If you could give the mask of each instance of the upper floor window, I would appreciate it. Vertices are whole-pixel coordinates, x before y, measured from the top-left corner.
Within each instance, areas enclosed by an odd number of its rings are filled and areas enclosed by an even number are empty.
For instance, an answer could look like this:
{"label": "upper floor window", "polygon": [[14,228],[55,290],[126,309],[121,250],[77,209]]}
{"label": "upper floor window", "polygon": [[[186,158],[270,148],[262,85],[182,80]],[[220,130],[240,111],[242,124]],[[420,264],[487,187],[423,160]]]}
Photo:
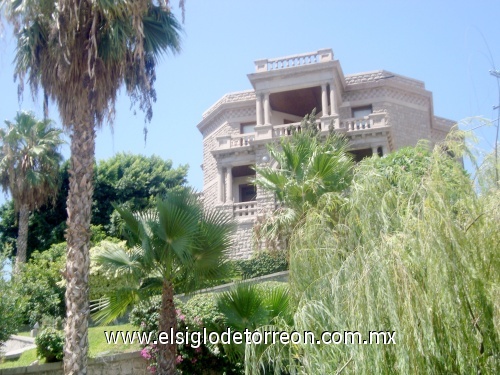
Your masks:
{"label": "upper floor window", "polygon": [[240,184],[239,187],[240,198],[240,202],[246,202],[255,201],[256,199],[256,189],[255,185],[251,184]]}
{"label": "upper floor window", "polygon": [[240,134],[244,134],[253,133],[255,132],[255,127],[256,123],[254,122],[250,123],[241,123],[240,126]]}
{"label": "upper floor window", "polygon": [[361,118],[369,115],[372,113],[373,113],[372,105],[367,105],[369,106],[365,106],[352,108],[352,118]]}

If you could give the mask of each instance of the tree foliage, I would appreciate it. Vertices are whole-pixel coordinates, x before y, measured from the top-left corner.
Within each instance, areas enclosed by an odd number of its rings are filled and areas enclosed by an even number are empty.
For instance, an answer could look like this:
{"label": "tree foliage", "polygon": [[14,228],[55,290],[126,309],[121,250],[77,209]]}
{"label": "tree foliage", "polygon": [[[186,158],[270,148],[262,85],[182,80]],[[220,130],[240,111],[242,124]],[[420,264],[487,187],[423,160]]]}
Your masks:
{"label": "tree foliage", "polygon": [[96,172],[92,223],[96,225],[103,225],[110,235],[119,236],[119,228],[117,228],[118,213],[114,209],[113,204],[125,205],[134,212],[154,207],[155,197],[165,197],[168,192],[186,184],[188,166],[184,165],[174,168],[171,160],[164,160],[155,155],[148,157],[141,155],[134,155],[127,153],[119,153],[111,158],[98,163]]}
{"label": "tree foliage", "polygon": [[57,149],[63,142],[60,136],[61,130],[53,128],[51,119],[37,120],[32,112],[19,112],[16,116],[14,122],[6,121],[7,128],[0,129],[0,184],[5,192],[10,192],[14,203],[14,210],[19,213],[17,243],[16,242],[17,263],[26,263],[29,220],[30,211],[37,209],[51,199],[53,204],[59,188],[58,171],[62,156]]}
{"label": "tree foliage", "polygon": [[14,289],[11,281],[6,281],[5,266],[6,257],[0,252],[0,348],[4,342],[8,340],[11,335],[16,333],[22,321],[20,312],[24,307],[24,300]]}
{"label": "tree foliage", "polygon": [[263,190],[274,194],[279,205],[277,209],[258,223],[255,227],[257,238],[265,240],[267,248],[286,247],[293,230],[304,218],[307,211],[318,206],[319,202],[327,196],[332,200],[339,200],[341,194],[350,184],[354,164],[351,156],[347,152],[348,143],[346,138],[336,133],[323,134],[318,130],[314,112],[310,115],[306,115],[299,128],[290,130],[292,136],[281,138],[280,145],[272,144],[267,147],[272,161],[271,165],[255,166],[256,176],[255,184]]}
{"label": "tree foliage", "polygon": [[[126,231],[131,249],[110,248],[107,252],[103,252],[97,259],[105,268],[128,275],[130,283],[117,290],[106,299],[96,302],[96,318],[103,323],[111,321],[127,312],[129,306],[142,299],[149,298],[154,291],[161,291],[162,298],[159,319],[159,331],[176,331],[176,313],[173,298],[175,285],[181,284],[194,287],[204,279],[223,278],[226,267],[232,229],[231,221],[218,211],[206,210],[193,192],[184,189],[177,192],[172,192],[163,199],[157,199],[155,208],[138,213],[122,208],[117,208],[126,225]],[[160,373],[175,373],[176,346],[172,343],[165,344],[160,342],[158,356],[158,366]]]}
{"label": "tree foliage", "polygon": [[[120,221],[118,213],[114,211],[113,203],[124,205],[135,211],[137,211],[154,206],[154,199],[157,195],[164,196],[170,191],[178,189],[186,183],[187,171],[188,167],[183,165],[174,168],[170,160],[164,160],[154,155],[149,157],[124,153],[119,153],[111,158],[97,163],[95,170],[95,187],[93,199],[93,215],[92,224],[99,226],[106,230],[106,236],[118,237],[120,233]],[[62,164],[59,171],[59,178],[61,186],[55,200],[55,204],[46,204],[31,214],[29,223],[28,252],[28,259],[35,250],[42,251],[46,250],[52,245],[65,241],[64,236],[67,218],[66,205],[69,183],[68,162]],[[17,223],[13,206],[13,202],[9,201],[0,206],[0,243],[5,247],[11,245],[15,250],[15,240],[17,236]]]}
{"label": "tree foliage", "polygon": [[291,373],[328,373],[371,374],[406,373],[468,373],[497,374],[500,369],[499,347],[500,317],[499,290],[500,196],[497,190],[481,196],[477,194],[473,182],[458,162],[449,155],[461,156],[460,150],[464,144],[449,143],[436,146],[431,153],[420,147],[398,151],[389,157],[365,159],[358,167],[351,187],[348,203],[342,207],[340,215],[334,220],[327,209],[310,211],[303,227],[296,231],[292,242],[290,274],[292,298],[296,307],[293,325],[279,329],[312,330],[318,338],[323,330],[358,331],[366,338],[369,331],[396,331],[396,345],[306,345],[283,347],[279,345],[270,348],[264,353],[253,350],[253,367],[270,359],[280,364],[280,368]]}
{"label": "tree foliage", "polygon": [[173,14],[167,1],[89,1],[61,0],[59,1],[6,1],[6,15],[13,25],[17,43],[15,60],[16,72],[20,79],[20,92],[26,79],[33,93],[38,91],[39,86],[43,87],[45,109],[50,98],[58,107],[62,125],[70,130],[71,150],[69,188],[67,204],[68,218],[67,238],[68,248],[65,274],[67,283],[66,293],[67,315],[66,319],[64,368],[66,373],[87,373],[88,334],[87,325],[89,311],[88,288],[87,282],[90,265],[89,251],[96,128],[107,122],[112,122],[119,88],[123,86],[133,103],[137,103],[149,122],[152,117],[152,106],[156,99],[154,84],[156,77],[156,65],[162,54],[180,52],[180,26]]}
{"label": "tree foliage", "polygon": [[58,171],[62,156],[57,149],[64,142],[61,138],[61,130],[54,128],[51,120],[37,120],[32,112],[23,111],[18,113],[13,121],[5,121],[7,127],[0,129],[0,180],[3,190],[11,194],[15,210],[19,211],[22,205],[26,205],[29,210],[37,209],[49,199],[56,196],[58,189]]}
{"label": "tree foliage", "polygon": [[53,244],[48,250],[41,252],[35,251],[29,261],[21,267],[17,275],[14,276],[14,288],[17,294],[25,297],[25,303],[24,308],[20,310],[23,319],[23,323],[32,326],[37,322],[41,325],[43,318],[62,319],[65,313],[64,296],[65,290],[62,273],[64,268],[65,260],[66,243]]}

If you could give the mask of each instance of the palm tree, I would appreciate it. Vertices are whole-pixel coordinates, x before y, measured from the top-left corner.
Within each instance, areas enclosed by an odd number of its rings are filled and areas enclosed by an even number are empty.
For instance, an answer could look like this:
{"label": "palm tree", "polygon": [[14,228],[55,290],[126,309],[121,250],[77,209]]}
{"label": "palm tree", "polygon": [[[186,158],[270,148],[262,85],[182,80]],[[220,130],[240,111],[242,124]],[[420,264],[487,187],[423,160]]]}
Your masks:
{"label": "palm tree", "polygon": [[69,191],[67,203],[68,218],[67,240],[68,246],[65,276],[67,282],[66,297],[67,315],[65,331],[64,368],[66,374],[86,374],[88,345],[88,288],[90,233],[96,127],[113,120],[118,89],[123,84],[133,103],[146,113],[146,120],[152,119],[152,103],[157,99],[153,86],[155,79],[155,68],[159,57],[166,52],[178,52],[180,48],[180,26],[171,12],[167,1],[138,0],[134,1],[80,0],[39,1],[27,0],[1,1],[6,7],[6,15],[13,24],[17,42],[15,64],[22,91],[25,79],[35,94],[39,87],[43,88],[45,109],[50,98],[56,103],[64,126],[71,131],[71,150]]}
{"label": "palm tree", "polygon": [[[226,326],[243,333],[246,329],[254,331],[262,327],[271,328],[270,326],[282,321],[292,324],[292,312],[287,284],[272,286],[264,284],[251,284],[247,282],[237,283],[237,285],[228,291],[221,293],[217,299],[217,305],[219,310],[224,316]],[[231,343],[224,346],[226,354],[234,361],[241,361],[246,362],[245,357],[245,353],[246,347],[245,343],[237,344]],[[265,345],[261,344],[260,351],[265,350]]]}
{"label": "palm tree", "polygon": [[[127,236],[132,249],[128,251],[115,247],[111,247],[97,257],[97,261],[109,269],[130,274],[128,285],[118,290],[104,302],[98,302],[95,307],[97,311],[96,318],[103,323],[108,323],[125,313],[131,304],[143,298],[149,298],[155,290],[161,291],[162,298],[159,321],[159,331],[169,333],[176,330],[176,313],[173,299],[175,287],[181,285],[186,289],[193,289],[203,280],[220,278],[226,274],[227,257],[231,242],[232,225],[227,217],[223,216],[220,212],[203,210],[202,206],[195,194],[188,190],[170,193],[165,199],[158,199],[154,210],[135,214],[129,210],[116,207],[125,223]],[[166,345],[159,343],[158,374],[175,374],[176,345],[171,343]]]}
{"label": "palm tree", "polygon": [[275,164],[255,167],[256,173],[255,184],[265,191],[273,193],[279,205],[275,211],[256,226],[256,233],[258,237],[266,240],[268,246],[275,247],[287,247],[287,242],[293,230],[302,220],[308,210],[318,207],[324,199],[335,200],[339,198],[339,194],[348,187],[352,178],[354,164],[352,158],[347,152],[348,142],[346,138],[336,133],[330,133],[325,136],[318,132],[314,112],[310,115],[306,115],[298,129],[291,129],[291,136],[282,139],[279,145],[270,144],[268,151]]}
{"label": "palm tree", "polygon": [[24,111],[17,114],[14,121],[5,121],[7,128],[0,129],[0,183],[5,192],[9,191],[14,202],[15,211],[19,213],[17,247],[16,268],[22,263],[26,262],[27,254],[28,227],[30,211],[38,208],[51,198],[55,200],[58,190],[59,165],[62,160],[62,156],[58,151],[59,146],[63,143],[60,130],[52,128],[52,120],[37,120],[33,113]]}

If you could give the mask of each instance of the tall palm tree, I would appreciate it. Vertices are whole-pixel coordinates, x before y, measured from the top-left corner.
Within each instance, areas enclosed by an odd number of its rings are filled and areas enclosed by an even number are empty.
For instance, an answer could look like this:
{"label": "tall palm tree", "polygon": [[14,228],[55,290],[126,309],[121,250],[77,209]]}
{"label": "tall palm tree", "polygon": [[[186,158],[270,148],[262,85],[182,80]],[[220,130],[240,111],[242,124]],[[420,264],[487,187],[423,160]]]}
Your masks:
{"label": "tall palm tree", "polygon": [[37,92],[39,86],[43,87],[46,109],[49,98],[56,102],[63,125],[71,132],[71,151],[69,191],[67,203],[68,217],[67,242],[68,246],[65,276],[67,282],[66,297],[67,315],[65,331],[64,366],[65,374],[85,374],[87,370],[88,335],[88,290],[90,227],[93,185],[93,171],[95,148],[95,129],[106,121],[113,119],[118,89],[124,84],[127,93],[146,115],[146,121],[152,118],[152,103],[157,99],[153,85],[156,77],[155,68],[159,57],[166,52],[176,52],[180,50],[179,24],[171,12],[166,0],[153,1],[141,0],[132,1],[120,0],[43,0],[0,0],[7,5],[6,14],[13,25],[17,40],[16,73],[20,79],[21,91],[26,78],[33,92]]}
{"label": "tall palm tree", "polygon": [[15,211],[19,213],[17,247],[16,268],[22,263],[26,262],[27,254],[28,227],[30,211],[36,209],[45,203],[51,198],[55,199],[58,191],[59,167],[62,157],[57,148],[64,142],[60,139],[61,131],[52,127],[52,120],[37,120],[33,113],[24,111],[17,114],[14,121],[5,121],[7,128],[0,129],[0,183],[5,192],[9,191],[14,202]]}
{"label": "tall palm tree", "polygon": [[[130,277],[128,286],[118,290],[103,303],[98,303],[96,318],[106,324],[126,312],[130,305],[142,298],[148,298],[155,289],[161,291],[162,298],[159,322],[159,331],[170,333],[172,328],[175,336],[176,324],[176,313],[173,299],[175,286],[181,284],[184,288],[193,289],[203,280],[219,278],[226,274],[227,257],[231,242],[232,225],[229,219],[217,211],[204,210],[196,195],[188,190],[170,193],[164,200],[159,199],[154,210],[135,214],[128,209],[117,208],[126,225],[126,231],[132,250],[128,251],[115,247],[111,247],[97,257],[97,261],[110,269],[128,273]],[[176,345],[171,343],[167,345],[159,343],[158,374],[175,375]]]}
{"label": "tall palm tree", "polygon": [[304,117],[299,129],[291,129],[292,136],[282,139],[279,145],[272,144],[267,148],[274,164],[255,167],[256,173],[255,184],[265,191],[273,193],[279,205],[277,209],[256,226],[257,236],[266,241],[268,246],[275,247],[287,247],[287,241],[296,225],[300,223],[308,210],[315,208],[325,199],[335,200],[349,185],[352,178],[354,164],[352,158],[347,152],[348,142],[346,138],[335,133],[330,133],[324,137],[317,129],[314,112]]}

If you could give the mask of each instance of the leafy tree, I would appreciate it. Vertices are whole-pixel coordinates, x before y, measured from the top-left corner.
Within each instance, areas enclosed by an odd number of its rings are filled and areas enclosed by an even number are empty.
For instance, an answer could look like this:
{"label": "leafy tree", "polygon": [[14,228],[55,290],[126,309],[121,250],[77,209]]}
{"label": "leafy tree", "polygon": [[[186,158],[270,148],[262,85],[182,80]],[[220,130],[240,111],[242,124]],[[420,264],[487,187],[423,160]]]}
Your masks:
{"label": "leafy tree", "polygon": [[14,201],[14,210],[19,213],[19,224],[18,229],[16,269],[19,263],[26,263],[26,255],[28,235],[28,228],[30,211],[38,208],[50,198],[55,198],[58,190],[58,168],[63,156],[57,150],[63,142],[60,137],[61,131],[53,128],[51,120],[37,120],[32,112],[19,112],[16,116],[14,122],[6,121],[7,128],[0,129],[0,183],[5,192],[9,191]]}
{"label": "leafy tree", "polygon": [[70,179],[68,200],[67,263],[65,274],[67,281],[66,299],[67,309],[64,367],[66,373],[86,373],[87,364],[88,340],[87,334],[88,306],[88,293],[89,251],[96,127],[113,118],[118,89],[124,84],[127,93],[146,115],[146,120],[152,119],[152,104],[156,99],[156,93],[153,87],[157,60],[163,53],[180,51],[179,36],[180,26],[165,1],[84,1],[75,0],[10,2],[2,1],[7,3],[6,15],[13,22],[17,43],[15,63],[21,91],[26,78],[33,92],[37,92],[39,86],[43,87],[44,97],[55,101],[63,124],[70,131],[71,143]]}
{"label": "leafy tree", "polygon": [[173,168],[171,160],[164,160],[154,155],[150,157],[125,153],[120,153],[107,160],[100,161],[97,165],[93,206],[93,214],[92,223],[96,225],[103,225],[110,235],[119,236],[119,230],[116,226],[117,214],[114,210],[112,203],[121,205],[126,204],[132,211],[140,211],[154,206],[154,198],[158,196],[165,196],[169,191],[185,184],[188,166],[183,164],[177,168]]}
{"label": "leafy tree", "polygon": [[[120,315],[125,313],[130,305],[138,300],[150,297],[154,290],[161,291],[162,299],[159,317],[159,330],[167,332],[171,329],[176,330],[176,314],[173,296],[176,285],[189,285],[193,289],[202,280],[223,277],[230,244],[232,226],[227,218],[217,211],[204,210],[196,195],[190,191],[183,190],[166,195],[166,199],[158,199],[155,209],[135,214],[128,209],[116,208],[126,223],[127,233],[132,249],[128,251],[114,248],[102,253],[96,260],[113,270],[127,273],[130,280],[135,280],[135,287],[125,287],[110,295],[105,303],[100,302],[96,308],[103,308],[95,315],[103,323],[110,322]],[[158,370],[160,374],[175,374],[176,344],[159,344]]]}
{"label": "leafy tree", "polygon": [[[41,252],[35,251],[29,261],[22,265],[12,280],[12,288],[16,294],[23,297],[24,303],[19,310],[23,324],[29,324],[59,321],[63,321],[66,310],[64,300],[66,285],[62,274],[66,260],[66,241],[51,245],[49,249]],[[95,298],[99,298],[108,292],[114,290],[121,284],[125,285],[127,280],[123,277],[117,277],[112,273],[103,271],[99,265],[92,261],[89,276],[89,294]],[[101,226],[92,226],[91,249],[91,256],[98,254],[104,247],[116,244],[120,242],[117,238],[108,237]]]}
{"label": "leafy tree", "polygon": [[311,211],[302,227],[293,234],[290,262],[290,288],[296,308],[293,325],[281,325],[280,329],[301,331],[310,329],[318,338],[322,330],[359,331],[366,339],[368,331],[395,331],[396,345],[322,345],[272,346],[264,353],[258,353],[255,347],[250,356],[250,370],[272,358],[284,372],[306,373],[386,374],[391,373],[467,373],[496,374],[500,371],[498,352],[500,336],[499,304],[500,266],[498,254],[500,239],[500,196],[498,190],[490,190],[489,194],[477,195],[473,181],[450,154],[460,157],[460,145],[448,141],[430,152],[420,147],[398,151],[386,158],[369,158],[360,163],[338,222],[332,222],[329,215]]}
{"label": "leafy tree", "polygon": [[[177,189],[186,182],[187,166],[172,167],[173,163],[169,160],[164,160],[154,155],[149,157],[123,153],[99,162],[96,167],[94,177],[96,182],[93,196],[92,213],[92,225],[101,225],[106,231],[106,236],[118,237],[121,222],[118,213],[114,209],[111,203],[125,204],[133,210],[141,210],[145,208],[154,206],[154,196],[164,196],[172,189]],[[42,251],[47,249],[53,244],[63,242],[67,219],[66,204],[69,186],[69,163],[65,161],[59,169],[59,178],[61,186],[53,204],[44,204],[39,210],[32,213],[29,222],[29,235],[27,250],[28,258],[34,250]],[[5,245],[14,244],[17,237],[17,225],[12,202],[6,202],[0,209],[0,243]],[[94,243],[100,242],[93,239]]]}
{"label": "leafy tree", "polygon": [[66,243],[65,242],[53,245],[48,250],[41,252],[34,251],[31,259],[23,265],[13,279],[15,291],[21,296],[25,296],[26,302],[24,307],[21,311],[24,324],[28,324],[32,325],[37,322],[41,324],[43,319],[47,318],[54,319],[63,319],[65,311],[64,299],[65,288],[61,271],[64,269],[65,259]]}
{"label": "leafy tree", "polygon": [[21,322],[21,316],[20,311],[23,307],[24,302],[20,295],[15,292],[12,286],[12,282],[5,279],[5,265],[6,257],[0,253],[0,348],[4,342],[8,340],[11,335],[16,333]]}
{"label": "leafy tree", "polygon": [[347,140],[336,133],[331,133],[326,136],[322,136],[317,129],[314,112],[310,115],[306,115],[298,129],[291,129],[292,136],[283,138],[279,145],[272,144],[267,147],[274,165],[256,166],[256,177],[255,184],[265,191],[273,193],[280,205],[275,211],[256,226],[257,237],[267,240],[267,247],[287,247],[287,242],[295,226],[302,221],[306,212],[310,209],[318,206],[319,202],[326,194],[330,199],[338,200],[339,196],[349,185],[352,178],[353,160],[347,152]]}
{"label": "leafy tree", "polygon": [[[64,242],[67,215],[66,210],[66,203],[69,181],[68,170],[69,162],[64,162],[59,169],[59,175],[60,187],[56,196],[53,202],[49,202],[41,206],[38,210],[31,213],[28,228],[29,233],[27,245],[27,259],[29,260],[33,252],[37,250],[42,251],[47,250],[51,245]],[[13,201],[11,200],[4,203],[0,208],[0,246],[12,248],[12,255],[14,255],[18,228]]]}

